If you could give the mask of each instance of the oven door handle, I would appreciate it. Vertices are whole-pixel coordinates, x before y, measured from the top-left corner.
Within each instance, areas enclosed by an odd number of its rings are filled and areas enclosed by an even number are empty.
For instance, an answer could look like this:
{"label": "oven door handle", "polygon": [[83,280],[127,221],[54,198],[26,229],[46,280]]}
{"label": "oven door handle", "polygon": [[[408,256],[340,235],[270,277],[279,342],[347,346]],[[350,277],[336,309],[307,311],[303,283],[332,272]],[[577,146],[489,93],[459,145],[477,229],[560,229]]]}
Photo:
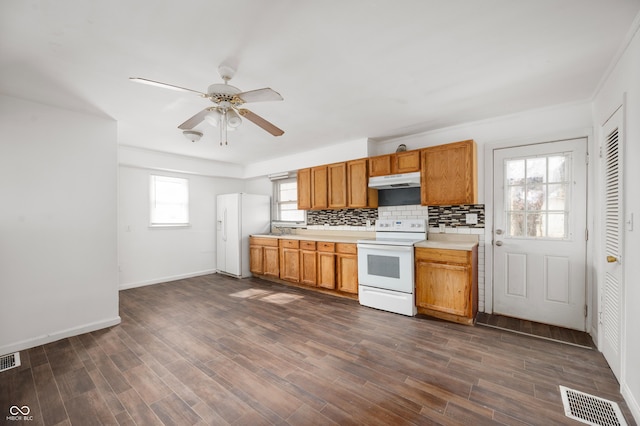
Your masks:
{"label": "oven door handle", "polygon": [[383,245],[361,244],[357,244],[357,249],[365,249],[383,251],[399,251],[404,252],[413,250],[413,246],[403,246]]}

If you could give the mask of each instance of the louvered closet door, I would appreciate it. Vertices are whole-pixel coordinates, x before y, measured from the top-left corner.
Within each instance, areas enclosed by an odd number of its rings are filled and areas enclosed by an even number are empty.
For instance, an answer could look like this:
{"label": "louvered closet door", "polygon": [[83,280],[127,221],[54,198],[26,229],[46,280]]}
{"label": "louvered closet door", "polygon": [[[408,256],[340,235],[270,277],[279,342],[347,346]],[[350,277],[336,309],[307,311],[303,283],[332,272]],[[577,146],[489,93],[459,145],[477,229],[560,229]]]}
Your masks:
{"label": "louvered closet door", "polygon": [[603,143],[604,173],[604,221],[605,245],[604,250],[605,262],[603,283],[600,290],[600,322],[601,348],[603,353],[616,377],[620,379],[621,354],[620,356],[621,340],[622,300],[623,288],[622,243],[623,234],[622,185],[622,111],[620,108],[607,122],[603,128],[604,139]]}

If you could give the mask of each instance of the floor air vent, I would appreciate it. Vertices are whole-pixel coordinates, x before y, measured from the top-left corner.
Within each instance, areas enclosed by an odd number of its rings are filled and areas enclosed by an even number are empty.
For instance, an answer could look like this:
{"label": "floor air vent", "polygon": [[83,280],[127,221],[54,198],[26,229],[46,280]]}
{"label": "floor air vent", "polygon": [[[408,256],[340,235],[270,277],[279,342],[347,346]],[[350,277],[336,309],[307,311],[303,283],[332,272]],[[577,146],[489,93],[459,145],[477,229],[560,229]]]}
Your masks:
{"label": "floor air vent", "polygon": [[561,386],[559,386],[565,410],[565,416],[587,424],[597,426],[628,426],[621,412],[617,403],[598,397]]}
{"label": "floor air vent", "polygon": [[19,352],[1,356],[0,359],[0,372],[1,372],[17,367],[21,365]]}

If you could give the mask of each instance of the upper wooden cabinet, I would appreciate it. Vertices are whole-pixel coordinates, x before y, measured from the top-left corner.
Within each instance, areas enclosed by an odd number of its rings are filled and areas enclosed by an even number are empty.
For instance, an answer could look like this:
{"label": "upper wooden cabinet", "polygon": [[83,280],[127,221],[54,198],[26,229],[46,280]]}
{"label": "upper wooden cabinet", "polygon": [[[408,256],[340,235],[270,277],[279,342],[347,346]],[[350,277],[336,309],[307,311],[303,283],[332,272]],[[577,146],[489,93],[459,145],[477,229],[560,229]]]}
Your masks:
{"label": "upper wooden cabinet", "polygon": [[298,170],[297,186],[298,196],[298,209],[330,209],[353,208],[378,208],[378,197],[377,190],[368,188],[368,158],[336,163]]}
{"label": "upper wooden cabinet", "polygon": [[309,168],[298,170],[297,175],[297,201],[298,209],[302,210],[311,209],[311,169]]}
{"label": "upper wooden cabinet", "polygon": [[346,163],[347,176],[348,180],[347,191],[347,206],[350,208],[373,208],[378,207],[378,191],[368,187],[368,176],[367,171],[368,161],[365,159],[353,160]]}
{"label": "upper wooden cabinet", "polygon": [[324,209],[328,208],[328,189],[327,166],[311,167],[311,209]]}
{"label": "upper wooden cabinet", "polygon": [[477,163],[476,144],[472,139],[466,141],[458,142],[421,149],[421,205],[473,204],[477,203]]}
{"label": "upper wooden cabinet", "polygon": [[328,189],[328,202],[327,204],[330,209],[347,208],[347,170],[346,163],[342,162],[328,165],[327,164]]}
{"label": "upper wooden cabinet", "polygon": [[420,150],[411,150],[413,151],[408,151],[384,155],[369,158],[369,176],[371,177],[414,172],[419,172],[421,159],[420,154]]}
{"label": "upper wooden cabinet", "polygon": [[388,155],[383,155],[369,158],[369,177],[380,176],[384,176],[392,174],[391,169],[391,160],[392,154],[386,154]]}
{"label": "upper wooden cabinet", "polygon": [[400,152],[392,155],[395,157],[392,161],[392,174],[408,173],[413,172],[419,172],[421,163],[420,154],[421,154],[419,150]]}

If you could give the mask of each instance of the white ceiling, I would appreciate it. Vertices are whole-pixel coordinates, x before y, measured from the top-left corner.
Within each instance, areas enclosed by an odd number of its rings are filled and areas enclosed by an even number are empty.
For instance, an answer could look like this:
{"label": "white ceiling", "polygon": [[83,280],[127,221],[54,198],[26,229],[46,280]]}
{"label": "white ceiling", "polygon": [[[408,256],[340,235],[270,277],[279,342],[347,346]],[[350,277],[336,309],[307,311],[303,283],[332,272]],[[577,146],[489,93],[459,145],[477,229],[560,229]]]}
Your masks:
{"label": "white ceiling", "polygon": [[[640,7],[640,0],[242,0],[224,1],[200,0],[2,0],[0,7],[0,93],[111,117],[118,121],[119,144],[242,164],[248,164],[277,156],[356,139],[381,139],[552,105],[589,100],[624,42]],[[237,62],[237,72],[231,83],[245,91],[269,86],[283,95],[285,101],[247,104],[248,108],[286,131],[282,137],[274,137],[246,120],[239,130],[229,134],[229,147],[218,146],[218,130],[203,123],[196,128],[206,134],[197,144],[186,140],[176,126],[210,104],[208,100],[190,94],[129,82],[129,77],[143,77],[205,92],[209,84],[221,82],[216,69],[225,59]]]}

